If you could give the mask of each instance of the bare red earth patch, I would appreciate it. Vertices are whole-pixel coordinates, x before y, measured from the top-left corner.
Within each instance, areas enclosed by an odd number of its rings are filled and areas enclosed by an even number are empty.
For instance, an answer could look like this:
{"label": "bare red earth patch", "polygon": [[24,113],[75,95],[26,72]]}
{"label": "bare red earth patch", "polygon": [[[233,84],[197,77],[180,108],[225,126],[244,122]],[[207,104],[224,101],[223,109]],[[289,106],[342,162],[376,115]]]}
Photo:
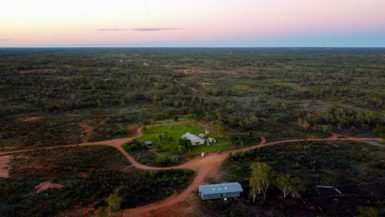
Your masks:
{"label": "bare red earth patch", "polygon": [[29,122],[36,121],[42,118],[39,116],[26,116],[28,117],[23,117],[19,119],[24,122]]}
{"label": "bare red earth patch", "polygon": [[54,183],[47,181],[48,182],[43,182],[38,185],[35,186],[36,193],[40,193],[45,191],[49,189],[60,189],[64,186],[62,184]]}
{"label": "bare red earth patch", "polygon": [[83,143],[87,143],[89,138],[91,137],[93,133],[93,129],[92,126],[91,126],[87,123],[85,122],[83,122],[79,124],[79,127],[83,135],[82,143],[83,141]]}
{"label": "bare red earth patch", "polygon": [[8,178],[9,176],[9,163],[12,157],[13,156],[0,156],[0,178]]}

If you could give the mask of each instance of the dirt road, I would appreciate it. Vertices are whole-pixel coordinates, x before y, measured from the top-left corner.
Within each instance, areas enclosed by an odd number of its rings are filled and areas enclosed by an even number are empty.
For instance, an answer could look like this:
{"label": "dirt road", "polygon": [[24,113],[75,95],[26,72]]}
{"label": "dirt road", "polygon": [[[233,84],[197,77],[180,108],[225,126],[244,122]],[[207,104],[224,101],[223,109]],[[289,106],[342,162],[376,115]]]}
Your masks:
{"label": "dirt road", "polygon": [[[214,178],[218,173],[220,167],[224,160],[231,154],[238,152],[247,151],[252,149],[265,147],[280,144],[284,144],[296,142],[315,141],[354,141],[358,142],[373,141],[382,142],[385,140],[381,138],[363,138],[347,137],[341,138],[333,134],[330,138],[293,139],[271,142],[266,142],[265,138],[261,137],[261,143],[256,145],[235,150],[225,151],[219,154],[215,153],[211,153],[202,158],[199,156],[193,158],[185,163],[177,166],[165,167],[154,167],[141,164],[138,162],[123,149],[122,145],[135,139],[143,135],[140,127],[134,137],[116,139],[89,143],[85,143],[73,145],[67,145],[51,147],[30,149],[18,150],[4,152],[0,152],[0,155],[7,155],[16,153],[29,152],[39,150],[72,147],[82,146],[105,145],[113,147],[122,153],[133,166],[139,169],[150,170],[186,169],[190,169],[196,172],[196,176],[192,182],[184,191],[177,195],[173,195],[162,201],[135,208],[123,210],[122,212],[122,216],[127,217],[134,217],[179,216],[186,216],[194,210],[194,200],[196,200],[195,192],[197,191],[199,185],[207,183],[207,178]],[[188,203],[183,205],[183,203]]]}

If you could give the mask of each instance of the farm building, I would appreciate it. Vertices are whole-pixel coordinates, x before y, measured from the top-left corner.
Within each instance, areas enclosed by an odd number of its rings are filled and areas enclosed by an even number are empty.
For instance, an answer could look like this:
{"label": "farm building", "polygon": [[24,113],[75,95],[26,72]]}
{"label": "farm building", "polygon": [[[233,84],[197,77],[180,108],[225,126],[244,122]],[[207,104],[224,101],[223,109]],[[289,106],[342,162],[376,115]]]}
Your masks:
{"label": "farm building", "polygon": [[203,200],[231,198],[234,198],[239,197],[243,190],[242,186],[238,182],[235,182],[231,183],[214,184],[206,185],[200,185],[199,188],[199,195],[201,198]]}
{"label": "farm building", "polygon": [[190,133],[187,133],[185,134],[180,138],[186,140],[190,140],[192,145],[200,145],[205,144],[205,140],[195,135]]}

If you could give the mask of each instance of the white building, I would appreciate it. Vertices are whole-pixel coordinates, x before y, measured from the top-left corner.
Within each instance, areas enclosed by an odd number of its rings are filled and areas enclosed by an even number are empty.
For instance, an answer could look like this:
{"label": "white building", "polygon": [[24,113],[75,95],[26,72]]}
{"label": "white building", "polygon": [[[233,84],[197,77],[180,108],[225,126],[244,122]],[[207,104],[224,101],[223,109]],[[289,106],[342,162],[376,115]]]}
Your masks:
{"label": "white building", "polygon": [[180,138],[186,140],[190,140],[192,145],[200,145],[205,144],[205,140],[195,135],[190,133],[187,133],[185,134]]}

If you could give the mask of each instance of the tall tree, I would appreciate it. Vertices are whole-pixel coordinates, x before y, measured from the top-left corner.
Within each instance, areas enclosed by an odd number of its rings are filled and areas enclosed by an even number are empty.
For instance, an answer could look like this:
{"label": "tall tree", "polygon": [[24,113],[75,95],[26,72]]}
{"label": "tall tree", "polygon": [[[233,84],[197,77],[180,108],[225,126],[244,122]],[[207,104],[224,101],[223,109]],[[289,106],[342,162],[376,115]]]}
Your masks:
{"label": "tall tree", "polygon": [[[222,121],[216,120],[209,123],[211,124],[211,125],[216,132],[216,133],[221,134],[224,131],[225,127],[225,126]],[[220,136],[222,135],[218,135]]]}
{"label": "tall tree", "polygon": [[275,184],[278,189],[282,191],[284,199],[285,199],[290,192],[291,185],[291,181],[289,176],[284,174],[278,174],[275,179]]}
{"label": "tall tree", "polygon": [[251,168],[251,174],[249,183],[250,187],[250,195],[253,199],[254,203],[257,195],[258,194],[263,194],[264,201],[266,198],[266,193],[270,185],[271,173],[271,168],[267,163],[261,162],[255,162],[257,163],[252,163]]}
{"label": "tall tree", "polygon": [[299,198],[300,197],[300,193],[305,190],[305,187],[303,183],[300,179],[295,177],[291,177],[285,174],[277,174],[274,181],[275,181],[275,185],[278,189],[282,191],[283,195],[284,199],[285,198],[290,194],[295,198]]}

